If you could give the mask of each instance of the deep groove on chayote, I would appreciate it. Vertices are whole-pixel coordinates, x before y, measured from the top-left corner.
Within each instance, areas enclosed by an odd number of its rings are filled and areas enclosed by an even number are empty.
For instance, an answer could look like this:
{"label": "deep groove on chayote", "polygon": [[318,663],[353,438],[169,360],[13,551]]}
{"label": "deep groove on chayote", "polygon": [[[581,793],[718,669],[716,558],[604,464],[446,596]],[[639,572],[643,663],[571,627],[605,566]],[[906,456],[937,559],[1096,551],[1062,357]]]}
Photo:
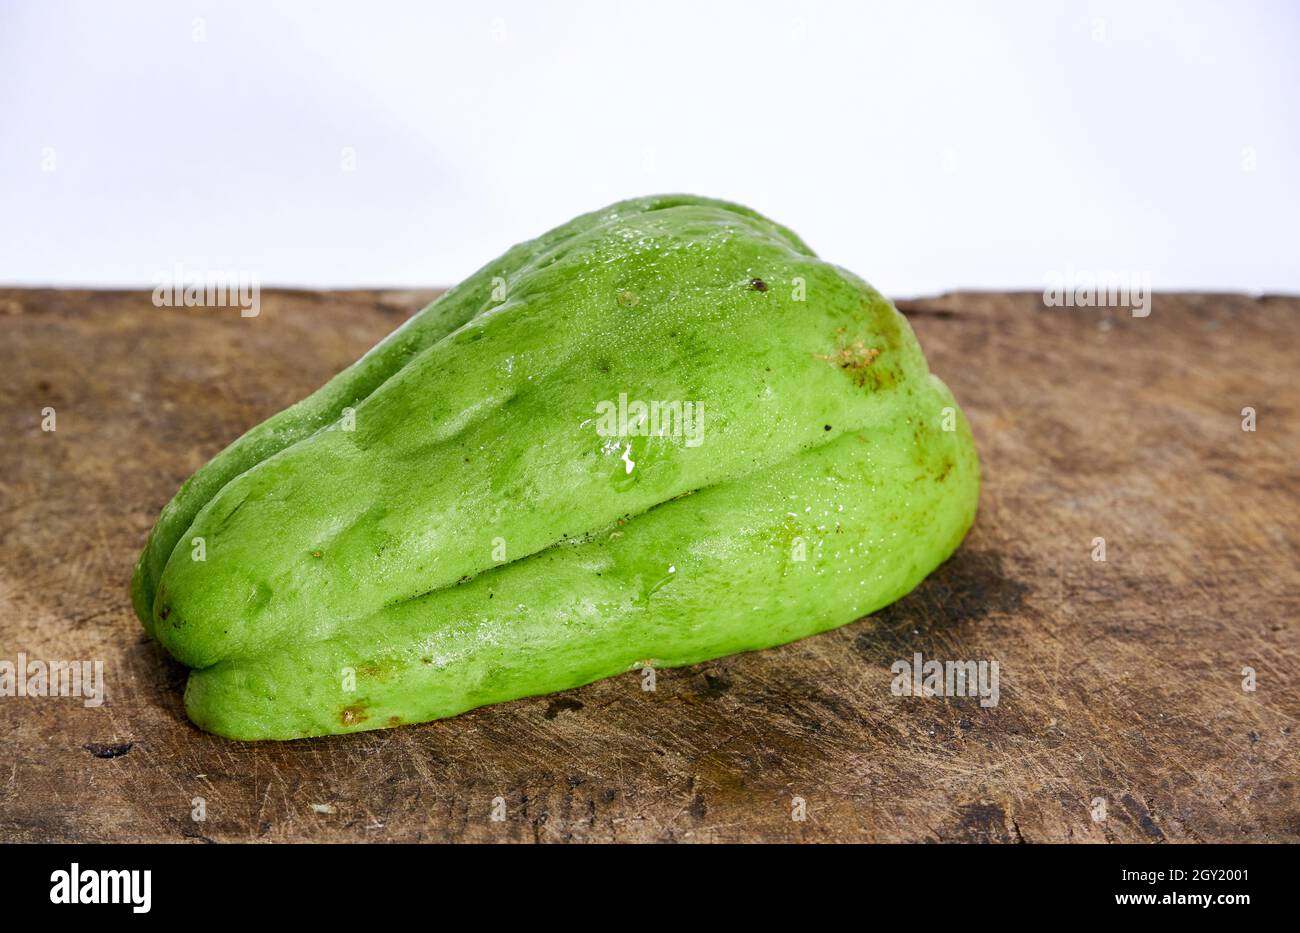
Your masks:
{"label": "deep groove on chayote", "polygon": [[[141,556],[132,585],[134,607],[146,628],[191,671],[185,699],[188,713],[201,728],[234,738],[279,739],[370,729],[449,716],[483,704],[565,689],[642,666],[672,667],[791,641],[857,619],[908,592],[956,548],[975,517],[979,469],[968,427],[946,387],[930,374],[910,328],[889,302],[854,275],[820,260],[790,231],[741,206],[687,195],[621,201],[517,246],[439,298],[317,392],[249,431],[190,478],[164,510]],[[613,407],[628,400],[672,403],[697,415],[695,437],[611,433]]]}

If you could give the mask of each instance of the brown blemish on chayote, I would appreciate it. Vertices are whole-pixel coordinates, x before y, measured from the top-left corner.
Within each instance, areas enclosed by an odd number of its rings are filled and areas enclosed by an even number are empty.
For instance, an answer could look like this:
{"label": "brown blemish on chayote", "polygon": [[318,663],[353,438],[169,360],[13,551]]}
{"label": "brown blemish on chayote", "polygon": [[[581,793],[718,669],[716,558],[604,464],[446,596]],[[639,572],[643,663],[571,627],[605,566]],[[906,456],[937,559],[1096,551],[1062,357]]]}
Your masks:
{"label": "brown blemish on chayote", "polygon": [[387,681],[395,675],[400,674],[404,666],[402,662],[395,658],[387,658],[379,660],[366,662],[357,666],[356,673],[360,677],[383,681]]}
{"label": "brown blemish on chayote", "polygon": [[830,354],[816,354],[816,358],[832,362],[841,369],[853,375],[855,384],[861,387],[866,385],[867,379],[866,371],[882,352],[878,348],[867,347],[863,340],[859,339],[850,343],[840,339],[834,352]]}
{"label": "brown blemish on chayote", "polygon": [[366,711],[366,707],[361,704],[355,704],[344,708],[340,712],[340,722],[345,726],[349,726],[356,725],[365,721],[369,718]]}

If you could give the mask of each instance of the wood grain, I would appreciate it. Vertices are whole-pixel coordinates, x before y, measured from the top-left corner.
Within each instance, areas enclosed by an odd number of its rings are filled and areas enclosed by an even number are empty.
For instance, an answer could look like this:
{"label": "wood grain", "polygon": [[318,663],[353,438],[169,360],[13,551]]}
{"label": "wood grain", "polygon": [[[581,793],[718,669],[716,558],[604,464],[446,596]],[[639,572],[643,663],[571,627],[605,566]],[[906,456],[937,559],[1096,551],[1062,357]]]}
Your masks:
{"label": "wood grain", "polygon": [[[397,730],[262,746],[221,740],[193,729],[180,706],[185,672],[145,638],[127,603],[130,568],[159,509],[188,474],[249,426],[308,393],[419,307],[433,293],[265,291],[256,319],[228,309],[155,309],[148,292],[0,290],[0,658],[103,659],[109,700],[95,709],[74,698],[0,698],[0,839],[12,841],[530,840],[1144,842],[1216,840],[1300,841],[1297,762],[1300,491],[1295,352],[1300,343],[1300,298],[1156,294],[1149,318],[1103,309],[1046,309],[1036,294],[957,294],[903,304],[931,360],[970,415],[986,479],[978,523],[962,550],[909,597],[870,618],[786,647],[659,674],[654,693],[636,675]],[[894,697],[890,664],[919,652],[927,658],[998,660],[1001,702],[985,709],[975,699]],[[43,407],[57,410],[57,431],[40,430]],[[1258,430],[1241,430],[1243,407],[1257,409]],[[791,819],[794,796],[806,800],[807,820]],[[505,800],[505,821],[489,819],[495,797]],[[1106,538],[1106,562],[1092,560],[1096,537]],[[195,798],[205,799],[206,821],[191,819]],[[1107,801],[1104,821],[1089,815],[1095,798]],[[1245,667],[1256,670],[1257,689],[1242,689]]]}

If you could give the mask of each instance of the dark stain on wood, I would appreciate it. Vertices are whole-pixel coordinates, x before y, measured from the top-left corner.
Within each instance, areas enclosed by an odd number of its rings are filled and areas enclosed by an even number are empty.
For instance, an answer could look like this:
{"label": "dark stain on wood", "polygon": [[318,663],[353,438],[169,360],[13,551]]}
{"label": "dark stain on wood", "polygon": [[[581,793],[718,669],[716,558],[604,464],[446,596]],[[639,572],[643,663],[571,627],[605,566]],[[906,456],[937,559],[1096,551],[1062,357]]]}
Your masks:
{"label": "dark stain on wood", "polygon": [[100,743],[85,743],[82,747],[96,758],[105,759],[112,759],[124,756],[132,749],[133,743],[104,744]]}
{"label": "dark stain on wood", "polygon": [[585,704],[577,700],[567,696],[559,696],[550,700],[544,714],[544,718],[550,720],[554,719],[563,712],[582,710]]}

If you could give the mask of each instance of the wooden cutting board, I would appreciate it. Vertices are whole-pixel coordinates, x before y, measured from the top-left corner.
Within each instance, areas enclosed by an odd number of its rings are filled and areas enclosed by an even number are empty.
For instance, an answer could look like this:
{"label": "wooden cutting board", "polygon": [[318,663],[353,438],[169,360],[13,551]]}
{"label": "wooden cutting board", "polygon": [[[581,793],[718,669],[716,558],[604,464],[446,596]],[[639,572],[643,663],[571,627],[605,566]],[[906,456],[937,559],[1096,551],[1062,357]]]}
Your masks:
{"label": "wooden cutting board", "polygon": [[[964,547],[913,594],[875,616],[796,644],[660,674],[652,693],[635,673],[550,697],[523,700],[416,727],[280,744],[244,744],[208,736],[188,724],[180,700],[186,672],[145,638],[127,603],[132,564],[159,509],[188,475],[248,427],[310,392],[421,306],[434,293],[266,291],[256,319],[225,309],[155,309],[148,293],[0,289],[0,659],[102,659],[109,697],[90,709],[77,698],[0,697],[0,839],[8,841],[275,840],[1300,841],[1297,741],[1300,661],[1300,407],[1296,383],[1300,298],[1156,294],[1149,318],[1103,309],[1046,309],[1036,294],[956,294],[903,304],[935,370],[949,383],[971,420],[986,477],[978,521]],[[919,653],[926,659],[998,661],[1000,703],[984,708],[976,698],[895,697],[890,665]],[[56,410],[56,431],[40,430],[45,407]],[[1245,407],[1256,410],[1256,431],[1241,430]]]}

